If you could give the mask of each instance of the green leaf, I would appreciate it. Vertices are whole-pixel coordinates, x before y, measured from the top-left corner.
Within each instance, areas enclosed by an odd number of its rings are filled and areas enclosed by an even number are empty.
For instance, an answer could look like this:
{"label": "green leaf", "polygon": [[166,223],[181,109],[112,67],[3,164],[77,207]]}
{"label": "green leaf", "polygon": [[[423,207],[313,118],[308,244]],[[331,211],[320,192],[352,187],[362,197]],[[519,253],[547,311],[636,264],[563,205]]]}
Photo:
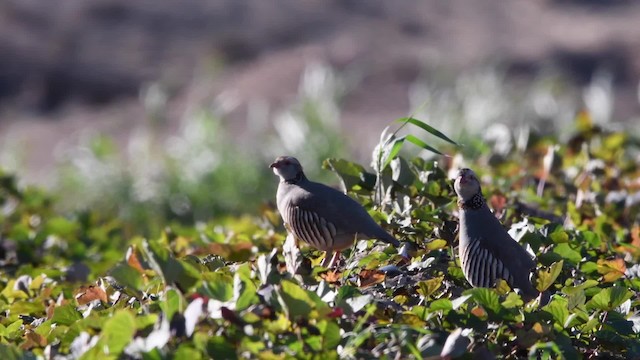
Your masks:
{"label": "green leaf", "polygon": [[210,297],[220,301],[226,301],[230,300],[233,296],[233,278],[226,274],[215,272],[207,272],[202,275],[204,281],[202,286],[203,290],[203,294]]}
{"label": "green leaf", "polygon": [[129,310],[118,310],[111,318],[106,321],[103,328],[96,348],[100,349],[111,356],[121,354],[127,344],[133,339],[136,329],[135,317]]}
{"label": "green leaf", "polygon": [[542,270],[538,272],[537,277],[536,284],[536,289],[540,292],[546,291],[555,281],[561,272],[563,267],[563,260],[556,262],[551,265],[548,270]]}
{"label": "green leaf", "polygon": [[200,278],[200,272],[192,265],[184,261],[177,260],[172,254],[166,246],[162,245],[160,241],[143,241],[143,252],[152,269],[162,276],[166,284],[176,284],[180,286],[181,290],[185,291],[196,285]]}
{"label": "green leaf", "polygon": [[6,344],[0,343],[0,357],[4,360],[34,360],[38,358],[32,353],[30,352],[25,352],[16,346],[11,344]]}
{"label": "green leaf", "polygon": [[421,128],[426,131],[437,137],[454,145],[459,146],[459,145],[444,134],[438,130],[429,125],[424,122],[419,120],[412,117],[401,118],[396,120],[396,122],[410,123]]}
{"label": "green leaf", "polygon": [[323,349],[336,349],[340,342],[341,341],[340,328],[336,322],[327,320],[322,320],[317,326],[323,336]]}
{"label": "green leaf", "polygon": [[405,140],[404,137],[400,137],[402,138],[397,138],[393,141],[392,146],[385,158],[382,166],[380,171],[384,170],[391,162],[399,152],[401,149],[403,145]]}
{"label": "green leaf", "polygon": [[440,288],[444,279],[444,276],[433,278],[418,283],[418,288],[417,292],[421,295],[426,298],[430,297],[433,294]]}
{"label": "green leaf", "polygon": [[140,273],[135,269],[126,263],[120,263],[111,270],[109,274],[115,279],[118,284],[140,291],[144,290],[144,282],[142,277]]}
{"label": "green leaf", "polygon": [[485,288],[476,288],[465,291],[464,294],[471,294],[473,299],[486,310],[492,311],[493,313],[498,314],[504,308],[501,304],[498,296],[495,291],[496,290]]}
{"label": "green leaf", "polygon": [[420,147],[424,149],[435,153],[441,155],[445,155],[439,151],[426,143],[420,139],[413,135],[410,134],[405,136],[406,141],[408,141],[414,144],[415,145]]}
{"label": "green leaf", "polygon": [[63,305],[55,308],[54,313],[52,318],[52,322],[61,325],[70,325],[79,320],[82,319],[82,315],[76,310],[75,306],[70,304],[66,304],[68,305]]}
{"label": "green leaf", "polygon": [[561,256],[565,260],[575,265],[581,262],[582,257],[579,252],[571,248],[570,243],[561,243],[556,245],[553,252]]}
{"label": "green leaf", "polygon": [[165,292],[165,299],[159,303],[160,307],[168,319],[172,319],[174,314],[177,312],[183,312],[185,308],[185,301],[180,293],[175,289],[170,289]]}
{"label": "green leaf", "polygon": [[440,311],[438,310],[448,311],[453,309],[453,305],[451,300],[446,298],[442,298],[444,299],[440,299],[430,302],[429,307],[430,311]]}
{"label": "green leaf", "polygon": [[208,354],[210,358],[217,359],[238,359],[235,349],[234,345],[223,336],[214,336],[207,341],[206,349]]}
{"label": "green leaf", "polygon": [[202,353],[199,351],[195,349],[190,345],[185,343],[179,346],[174,355],[174,359],[179,359],[198,360],[202,359]]}
{"label": "green leaf", "polygon": [[592,298],[587,304],[587,309],[597,309],[605,311],[611,311],[618,307],[624,302],[632,297],[633,294],[627,289],[620,286],[614,286],[602,290],[598,293],[592,297]]}
{"label": "green leaf", "polygon": [[542,310],[552,315],[555,321],[555,325],[564,326],[569,315],[568,304],[567,299],[557,296],[555,296],[550,303],[543,307]]}
{"label": "green leaf", "polygon": [[279,294],[283,302],[283,304],[289,317],[304,316],[308,316],[315,305],[315,303],[311,298],[306,290],[302,289],[299,285],[289,280],[283,280],[280,285],[280,289]]}
{"label": "green leaf", "polygon": [[363,166],[343,159],[337,159],[331,158],[323,161],[323,168],[328,169],[335,173],[341,179],[346,190],[351,190],[358,186],[370,191],[374,189],[376,181],[376,176],[366,171]]}

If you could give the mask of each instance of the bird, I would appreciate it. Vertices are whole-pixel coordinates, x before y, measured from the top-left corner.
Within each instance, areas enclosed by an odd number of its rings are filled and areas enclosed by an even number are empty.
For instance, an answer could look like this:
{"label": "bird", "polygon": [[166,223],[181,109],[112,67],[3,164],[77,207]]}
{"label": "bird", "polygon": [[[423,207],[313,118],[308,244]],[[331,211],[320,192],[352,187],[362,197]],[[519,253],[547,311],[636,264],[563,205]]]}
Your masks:
{"label": "bird", "polygon": [[400,245],[399,241],[374,221],[362,205],[347,195],[329,186],[309,180],[306,176],[300,163],[295,157],[287,156],[280,156],[269,166],[280,179],[276,196],[278,210],[288,230],[298,239],[317,249],[326,252],[324,265],[329,256],[333,255],[327,267],[331,268],[339,255],[340,251],[350,247],[358,239],[376,238],[397,247]]}
{"label": "bird", "polygon": [[539,292],[534,288],[530,280],[530,275],[536,264],[528,252],[509,235],[500,222],[489,209],[483,196],[480,183],[476,175],[471,169],[463,168],[458,171],[454,184],[454,189],[458,198],[457,202],[459,210],[459,254],[465,279],[474,287],[494,287],[499,279],[504,279],[511,288],[519,288],[524,300],[528,301],[538,296]]}

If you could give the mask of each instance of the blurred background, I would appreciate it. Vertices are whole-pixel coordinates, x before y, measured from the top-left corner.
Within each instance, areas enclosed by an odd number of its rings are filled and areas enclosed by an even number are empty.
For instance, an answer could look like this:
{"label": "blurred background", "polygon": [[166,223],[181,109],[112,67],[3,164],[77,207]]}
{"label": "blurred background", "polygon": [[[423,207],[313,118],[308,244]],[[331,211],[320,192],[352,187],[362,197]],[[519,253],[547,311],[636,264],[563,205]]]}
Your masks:
{"label": "blurred background", "polygon": [[461,142],[476,137],[504,152],[525,133],[556,133],[561,139],[579,112],[587,110],[594,122],[638,132],[640,63],[640,2],[631,0],[447,0],[333,0],[167,0],[160,2],[153,0],[5,0],[0,3],[0,169],[17,175],[21,184],[45,186],[58,196],[60,206],[69,210],[98,208],[152,226],[171,220],[191,223],[217,216],[251,211],[274,197],[277,180],[265,167],[276,155],[291,154],[300,158],[311,178],[332,179],[320,166],[326,157],[345,157],[369,166],[372,152],[386,126],[397,127],[393,120],[412,114]]}

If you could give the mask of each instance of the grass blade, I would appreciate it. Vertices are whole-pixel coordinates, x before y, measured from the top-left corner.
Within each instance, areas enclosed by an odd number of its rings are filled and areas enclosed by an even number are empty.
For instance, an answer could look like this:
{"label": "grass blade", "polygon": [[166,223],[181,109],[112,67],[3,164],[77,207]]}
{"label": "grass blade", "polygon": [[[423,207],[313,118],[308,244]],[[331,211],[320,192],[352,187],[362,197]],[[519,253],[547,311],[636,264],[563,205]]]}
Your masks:
{"label": "grass blade", "polygon": [[401,149],[405,139],[405,137],[401,137],[394,140],[391,148],[389,152],[386,157],[385,161],[382,167],[381,166],[381,171],[385,169],[399,152]]}
{"label": "grass blade", "polygon": [[429,125],[424,122],[419,120],[412,117],[405,118],[401,118],[395,121],[399,122],[410,123],[421,128],[426,131],[437,137],[450,143],[454,145],[459,146],[457,143],[438,130]]}
{"label": "grass blade", "polygon": [[441,155],[445,155],[439,151],[413,135],[406,135],[406,140],[424,149],[435,153]]}

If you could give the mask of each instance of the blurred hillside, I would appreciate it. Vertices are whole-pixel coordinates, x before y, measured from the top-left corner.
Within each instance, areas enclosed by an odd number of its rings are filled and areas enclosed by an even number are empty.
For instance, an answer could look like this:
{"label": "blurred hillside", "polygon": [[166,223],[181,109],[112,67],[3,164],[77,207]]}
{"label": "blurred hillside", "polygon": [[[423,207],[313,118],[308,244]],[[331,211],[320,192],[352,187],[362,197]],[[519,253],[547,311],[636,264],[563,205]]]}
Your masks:
{"label": "blurred hillside", "polygon": [[[164,137],[178,132],[183,119],[197,106],[222,108],[226,124],[239,139],[248,137],[247,128],[270,131],[274,117],[293,102],[300,90],[301,79],[309,63],[320,63],[336,69],[340,82],[337,86],[340,124],[348,135],[357,131],[363,136],[349,137],[349,148],[359,159],[366,159],[381,130],[392,120],[408,114],[422,103],[416,84],[430,84],[436,80],[453,83],[460,74],[471,74],[494,63],[504,76],[497,80],[528,83],[551,71],[566,81],[569,95],[582,102],[582,89],[593,82],[594,74],[607,73],[613,98],[611,119],[629,122],[638,112],[638,82],[640,71],[640,2],[619,0],[564,1],[496,0],[407,1],[360,0],[312,1],[282,0],[180,0],[154,1],[8,0],[0,3],[0,142],[0,151],[14,149],[0,158],[3,164],[28,172],[27,182],[45,182],[67,145],[76,143],[88,132],[112,136],[120,147],[125,147],[133,130],[146,126],[150,117],[160,124],[155,130]],[[152,108],[157,98],[161,103],[160,117]],[[446,123],[449,119],[428,119],[433,122]]]}

